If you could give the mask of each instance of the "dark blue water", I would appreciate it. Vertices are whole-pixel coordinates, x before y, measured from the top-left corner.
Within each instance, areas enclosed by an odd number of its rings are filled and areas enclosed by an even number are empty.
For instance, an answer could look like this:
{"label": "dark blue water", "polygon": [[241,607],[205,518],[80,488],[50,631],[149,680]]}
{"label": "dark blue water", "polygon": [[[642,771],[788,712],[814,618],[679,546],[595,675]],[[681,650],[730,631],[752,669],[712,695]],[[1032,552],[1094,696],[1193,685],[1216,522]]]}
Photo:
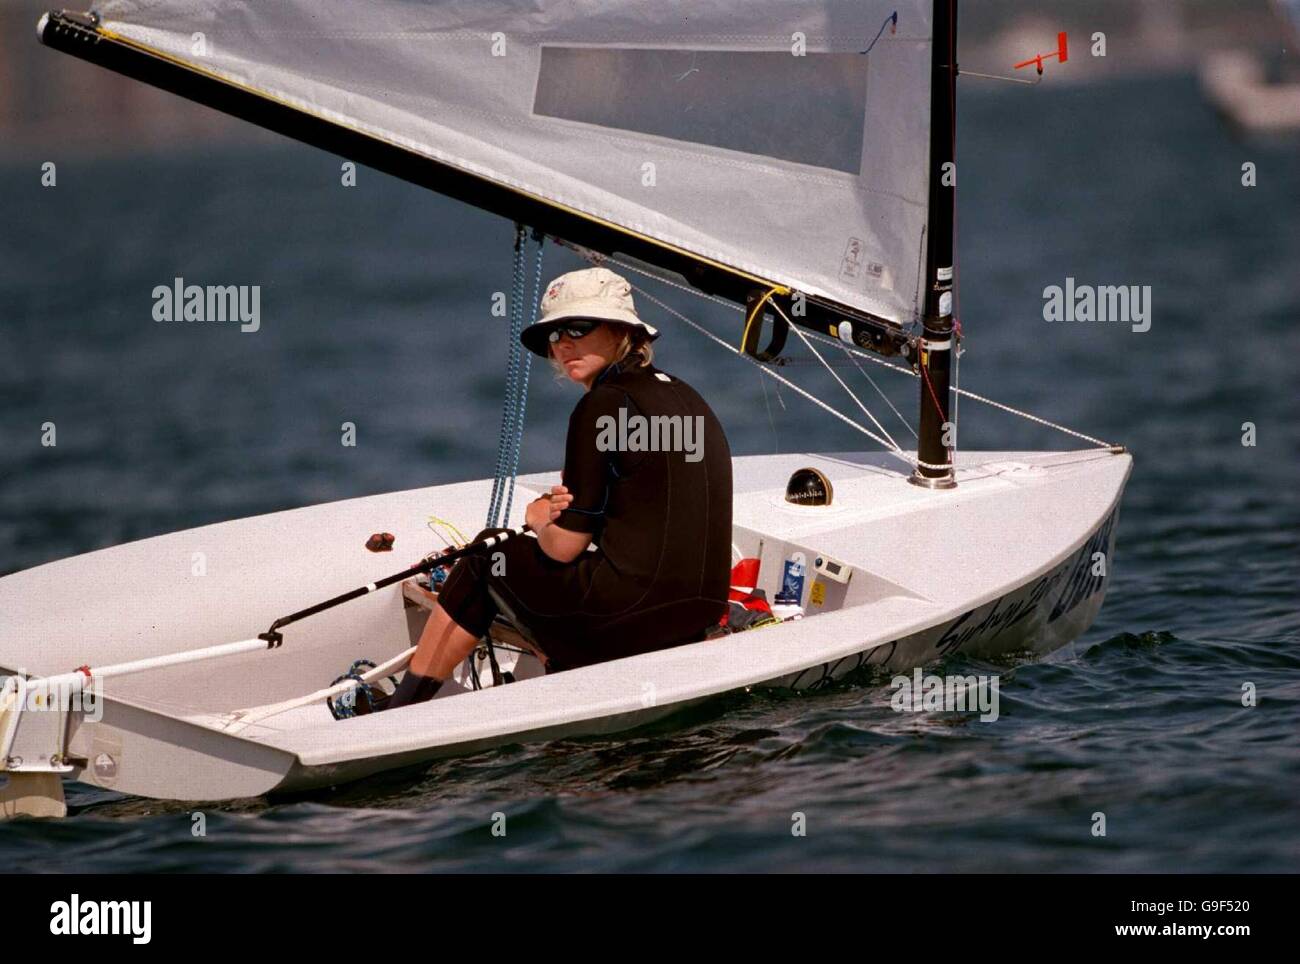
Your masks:
{"label": "dark blue water", "polygon": [[[207,837],[191,836],[191,809],[74,789],[70,821],[0,825],[0,865],[27,870],[726,870],[730,869],[1280,871],[1300,866],[1300,506],[1296,491],[1300,421],[1294,385],[1300,348],[1300,164],[1294,147],[1236,143],[1202,104],[1190,76],[1066,89],[973,88],[963,92],[959,138],[961,315],[968,337],[962,385],[1133,448],[1138,462],[1123,505],[1110,597],[1087,637],[1050,660],[992,666],[958,659],[954,671],[1003,673],[1001,719],[992,725],[956,715],[895,715],[886,684],[864,680],[821,694],[731,696],[671,725],[625,738],[510,748],[310,799],[207,807]],[[268,138],[262,146],[95,159],[49,150],[4,161],[0,183],[0,573],[170,530],[317,502],[491,474],[505,349],[505,322],[488,314],[492,292],[509,289],[511,226],[363,169],[357,188],[340,188],[336,158]],[[702,389],[720,414],[736,453],[861,449],[862,439],[788,392],[764,391],[754,370],[665,318],[659,362]],[[262,330],[152,322],[152,289],[180,275],[190,282],[262,285]],[[1154,324],[1143,334],[1121,324],[1048,324],[1042,320],[1043,289],[1072,275],[1081,283],[1151,285]],[[533,378],[523,470],[556,468],[572,391],[539,370]],[[1071,444],[1040,428],[964,402],[961,443],[968,448],[1036,448]],[[684,295],[670,301],[734,340],[736,316]],[[915,383],[883,375],[898,405],[912,413]],[[812,368],[797,366],[799,381],[845,404]],[[58,188],[39,187],[36,162],[59,162]],[[550,251],[547,275],[579,266],[573,257]],[[339,446],[341,422],[357,424],[358,447]],[[1259,187],[1240,186],[1242,162],[1257,164]],[[57,424],[57,448],[39,445],[44,421]],[[489,833],[494,813],[507,815],[507,837]],[[1243,422],[1255,423],[1258,445],[1241,445]],[[794,813],[806,816],[807,837],[791,835]],[[1106,814],[1107,836],[1092,836],[1095,812]],[[1258,706],[1241,705],[1245,683],[1257,689]]]}

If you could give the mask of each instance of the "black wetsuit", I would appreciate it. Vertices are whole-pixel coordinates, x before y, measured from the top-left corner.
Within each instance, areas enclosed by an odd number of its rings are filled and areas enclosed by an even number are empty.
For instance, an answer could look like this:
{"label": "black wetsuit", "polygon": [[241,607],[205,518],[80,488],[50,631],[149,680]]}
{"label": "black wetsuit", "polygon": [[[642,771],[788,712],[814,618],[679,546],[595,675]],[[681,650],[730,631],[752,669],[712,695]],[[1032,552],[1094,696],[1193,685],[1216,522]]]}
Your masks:
{"label": "black wetsuit", "polygon": [[731,559],[732,489],[730,452],[722,427],[708,405],[690,386],[649,366],[626,369],[616,364],[603,371],[575,408],[569,422],[563,480],[574,501],[554,524],[571,531],[591,533],[596,549],[567,564],[550,559],[531,536],[509,540],[500,548],[504,561],[489,553],[460,561],[449,575],[440,595],[441,603],[456,624],[482,637],[498,612],[504,613],[547,654],[549,673],[696,641],[726,612]]}

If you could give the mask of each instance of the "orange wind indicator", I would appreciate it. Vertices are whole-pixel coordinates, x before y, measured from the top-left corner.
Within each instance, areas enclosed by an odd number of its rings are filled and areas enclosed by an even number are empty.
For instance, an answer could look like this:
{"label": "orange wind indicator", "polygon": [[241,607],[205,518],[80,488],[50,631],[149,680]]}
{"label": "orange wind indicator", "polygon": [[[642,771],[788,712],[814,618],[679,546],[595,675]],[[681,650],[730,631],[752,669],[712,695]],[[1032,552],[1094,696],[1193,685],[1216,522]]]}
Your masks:
{"label": "orange wind indicator", "polygon": [[1020,69],[1032,64],[1036,66],[1037,73],[1041,76],[1043,72],[1043,58],[1057,57],[1059,63],[1065,63],[1068,59],[1067,34],[1063,32],[1058,32],[1058,49],[1054,52],[1036,55],[1035,57],[1014,65],[1015,69]]}

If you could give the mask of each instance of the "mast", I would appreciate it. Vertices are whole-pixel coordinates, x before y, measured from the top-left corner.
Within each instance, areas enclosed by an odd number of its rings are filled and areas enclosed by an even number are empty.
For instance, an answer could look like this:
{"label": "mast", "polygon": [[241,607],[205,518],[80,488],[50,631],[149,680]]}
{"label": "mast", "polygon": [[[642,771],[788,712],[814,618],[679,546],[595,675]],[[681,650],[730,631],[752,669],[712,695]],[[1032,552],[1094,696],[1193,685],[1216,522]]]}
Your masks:
{"label": "mast", "polygon": [[945,427],[949,421],[949,382],[955,343],[953,327],[955,167],[946,168],[952,172],[945,186],[945,166],[954,162],[957,0],[934,0],[933,21],[929,193],[925,275],[925,297],[918,365],[920,377],[919,461],[947,468],[917,467],[909,482],[931,488],[951,488],[956,485],[949,446],[944,444]]}

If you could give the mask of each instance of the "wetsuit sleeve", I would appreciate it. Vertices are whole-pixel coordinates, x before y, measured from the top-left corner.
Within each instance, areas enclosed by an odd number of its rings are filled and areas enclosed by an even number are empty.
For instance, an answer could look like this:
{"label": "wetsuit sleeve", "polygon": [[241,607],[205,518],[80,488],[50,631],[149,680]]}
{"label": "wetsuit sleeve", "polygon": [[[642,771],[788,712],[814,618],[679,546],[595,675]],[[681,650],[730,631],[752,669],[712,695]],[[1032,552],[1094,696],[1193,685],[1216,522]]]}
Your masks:
{"label": "wetsuit sleeve", "polygon": [[569,531],[595,533],[603,526],[610,479],[609,464],[615,453],[601,450],[601,436],[604,429],[605,443],[611,439],[610,426],[617,426],[619,403],[624,394],[606,387],[598,387],[585,394],[573,411],[569,421],[562,481],[574,497],[570,508],[561,513],[555,524]]}

